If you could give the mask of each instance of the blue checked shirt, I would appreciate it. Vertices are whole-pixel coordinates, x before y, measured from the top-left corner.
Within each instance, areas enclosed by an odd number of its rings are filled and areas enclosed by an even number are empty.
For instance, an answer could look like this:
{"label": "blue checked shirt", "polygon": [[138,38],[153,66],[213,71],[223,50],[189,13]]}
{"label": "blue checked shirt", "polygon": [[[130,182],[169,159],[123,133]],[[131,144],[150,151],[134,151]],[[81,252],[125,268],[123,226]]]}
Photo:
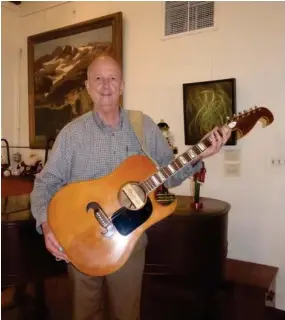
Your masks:
{"label": "blue checked shirt", "polygon": [[[103,123],[96,112],[91,111],[74,120],[65,126],[58,135],[49,156],[48,160],[43,169],[36,177],[33,190],[31,194],[31,211],[36,220],[36,227],[40,232],[40,225],[47,220],[46,214],[48,205],[51,198],[63,185],[77,181],[98,178],[107,175],[117,167],[123,160],[132,155],[144,154],[144,153],[129,121],[126,110],[120,108],[120,122],[117,128],[113,128]],[[174,155],[165,138],[162,134],[159,128],[149,116],[144,115],[144,121],[143,128],[145,136],[147,152],[157,163],[160,167],[168,164],[174,159]],[[202,167],[199,161],[194,167],[190,164],[179,171],[164,184],[169,188],[181,184],[183,180],[192,175]]]}

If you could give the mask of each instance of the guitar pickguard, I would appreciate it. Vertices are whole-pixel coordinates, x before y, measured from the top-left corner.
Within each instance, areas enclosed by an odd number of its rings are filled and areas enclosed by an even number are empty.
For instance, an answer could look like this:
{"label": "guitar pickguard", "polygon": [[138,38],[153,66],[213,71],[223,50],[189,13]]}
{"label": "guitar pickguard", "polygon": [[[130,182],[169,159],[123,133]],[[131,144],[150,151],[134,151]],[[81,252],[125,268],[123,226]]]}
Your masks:
{"label": "guitar pickguard", "polygon": [[152,203],[150,199],[148,198],[145,205],[141,209],[137,210],[131,210],[124,208],[122,208],[115,213],[112,217],[111,219],[114,226],[121,235],[125,236],[129,234],[142,224],[151,216],[153,209]]}
{"label": "guitar pickguard", "polygon": [[141,209],[135,210],[131,210],[123,207],[113,214],[112,218],[110,220],[101,208],[98,203],[94,202],[89,203],[86,208],[87,213],[90,209],[94,209],[94,215],[96,219],[103,229],[104,231],[101,232],[103,236],[107,237],[111,237],[114,233],[114,228],[116,228],[119,233],[124,236],[128,235],[147,220],[150,216],[153,210],[151,200],[147,197],[147,202]]}

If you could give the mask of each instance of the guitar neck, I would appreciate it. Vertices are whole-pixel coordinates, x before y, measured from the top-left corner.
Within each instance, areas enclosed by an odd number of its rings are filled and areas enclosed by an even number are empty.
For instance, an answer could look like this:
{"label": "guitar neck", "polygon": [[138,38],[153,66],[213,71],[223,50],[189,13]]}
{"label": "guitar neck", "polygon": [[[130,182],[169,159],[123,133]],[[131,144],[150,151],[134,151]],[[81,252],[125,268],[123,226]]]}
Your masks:
{"label": "guitar neck", "polygon": [[171,163],[157,171],[156,173],[149,177],[141,183],[141,185],[147,194],[155,190],[160,186],[165,183],[179,171],[183,168],[187,166],[187,165],[196,161],[201,153],[202,153],[212,145],[211,141],[209,137],[204,139],[173,160]]}

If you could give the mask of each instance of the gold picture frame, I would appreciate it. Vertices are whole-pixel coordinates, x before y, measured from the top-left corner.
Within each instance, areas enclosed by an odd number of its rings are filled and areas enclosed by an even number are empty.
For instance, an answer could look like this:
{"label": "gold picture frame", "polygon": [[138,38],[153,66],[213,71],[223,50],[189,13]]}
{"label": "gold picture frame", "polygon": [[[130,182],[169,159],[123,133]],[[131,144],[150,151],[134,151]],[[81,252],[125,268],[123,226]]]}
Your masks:
{"label": "gold picture frame", "polygon": [[29,36],[27,40],[28,52],[28,81],[29,103],[29,146],[33,149],[44,149],[48,140],[56,137],[58,133],[66,124],[82,114],[90,110],[91,106],[91,101],[85,87],[86,71],[88,65],[95,56],[102,53],[110,53],[122,66],[122,12],[115,13],[35,35]]}

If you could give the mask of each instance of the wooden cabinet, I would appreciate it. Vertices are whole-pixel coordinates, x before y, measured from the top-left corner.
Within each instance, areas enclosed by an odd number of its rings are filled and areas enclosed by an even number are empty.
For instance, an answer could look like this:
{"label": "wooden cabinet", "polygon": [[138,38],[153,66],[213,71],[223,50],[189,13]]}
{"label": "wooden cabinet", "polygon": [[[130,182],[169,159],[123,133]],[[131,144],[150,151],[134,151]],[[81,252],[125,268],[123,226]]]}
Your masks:
{"label": "wooden cabinet", "polygon": [[178,205],[176,210],[172,215],[153,226],[147,231],[149,243],[147,250],[144,283],[142,298],[142,319],[157,320],[177,319],[186,315],[190,319],[205,319],[210,313],[212,318],[216,315],[219,320],[219,310],[216,303],[219,293],[219,288],[225,278],[225,264],[227,252],[227,226],[230,204],[216,199],[202,198],[203,208],[197,212],[191,206],[191,198],[186,196],[178,196]]}

